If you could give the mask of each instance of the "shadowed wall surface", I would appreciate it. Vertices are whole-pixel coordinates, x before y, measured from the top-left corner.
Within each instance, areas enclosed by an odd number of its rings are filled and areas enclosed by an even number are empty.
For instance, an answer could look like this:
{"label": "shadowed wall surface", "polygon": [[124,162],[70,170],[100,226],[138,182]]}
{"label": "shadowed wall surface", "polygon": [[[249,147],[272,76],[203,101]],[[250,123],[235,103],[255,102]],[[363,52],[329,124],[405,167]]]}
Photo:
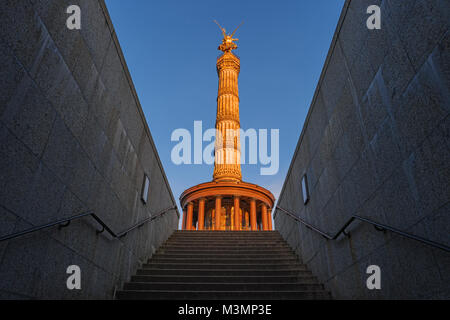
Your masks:
{"label": "shadowed wall surface", "polygon": [[[5,235],[50,222],[91,209],[117,233],[154,214],[176,205],[155,147],[103,0],[6,0],[0,4],[0,215],[0,236]],[[106,233],[96,234],[99,225],[88,217],[72,222],[70,226],[61,230],[56,227],[0,243],[0,298],[112,298],[115,288],[120,286],[178,226],[178,211],[171,210],[120,239],[114,239]],[[66,268],[73,264],[81,267],[81,290],[67,290],[66,285]],[[67,9],[70,5],[79,5],[82,11],[81,30],[66,29]],[[146,204],[140,200],[144,174],[150,178],[149,198]]]}
{"label": "shadowed wall surface", "polygon": [[[330,234],[334,234],[352,214],[356,214],[446,245],[450,245],[450,193],[450,120],[448,116],[450,109],[450,34],[449,30],[450,12],[449,2],[444,0],[413,0],[409,1],[387,0],[354,0],[346,2],[333,39],[324,68],[281,193],[278,205]],[[336,298],[450,298],[450,254],[388,232],[377,232],[372,226],[358,222],[349,226],[350,238],[341,237],[336,241],[328,241],[279,210],[275,214],[275,226]],[[366,286],[366,268],[373,264],[381,267],[381,290],[368,290]],[[367,7],[375,4],[381,7],[381,30],[370,30],[366,27]],[[305,206],[302,199],[301,179],[305,173],[309,181],[310,199]]]}

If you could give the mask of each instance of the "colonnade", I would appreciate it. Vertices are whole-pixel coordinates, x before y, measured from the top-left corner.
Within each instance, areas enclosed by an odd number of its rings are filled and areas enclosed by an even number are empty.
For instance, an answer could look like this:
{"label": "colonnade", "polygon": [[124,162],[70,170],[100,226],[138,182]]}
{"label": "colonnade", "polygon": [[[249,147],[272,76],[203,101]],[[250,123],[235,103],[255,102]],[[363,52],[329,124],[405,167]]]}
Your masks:
{"label": "colonnade", "polygon": [[254,198],[243,197],[239,196],[226,196],[216,195],[198,199],[188,202],[183,209],[182,230],[233,230],[238,231],[242,230],[263,231],[272,230],[272,225],[271,208],[264,202]]}

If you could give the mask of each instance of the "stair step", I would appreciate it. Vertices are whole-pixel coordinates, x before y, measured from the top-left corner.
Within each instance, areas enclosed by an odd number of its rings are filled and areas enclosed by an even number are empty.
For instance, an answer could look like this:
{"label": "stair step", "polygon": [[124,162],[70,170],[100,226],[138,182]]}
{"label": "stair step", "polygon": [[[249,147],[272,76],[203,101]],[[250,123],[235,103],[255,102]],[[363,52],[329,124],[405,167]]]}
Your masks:
{"label": "stair step", "polygon": [[192,241],[176,242],[168,241],[164,244],[167,246],[185,246],[196,247],[194,246],[202,247],[206,246],[211,247],[211,246],[218,247],[264,247],[269,246],[274,247],[272,246],[279,247],[286,247],[286,244],[282,242],[268,242],[264,241],[259,243],[254,241],[244,242],[232,242],[220,241],[216,242],[210,241],[195,241],[197,242]]}
{"label": "stair step", "polygon": [[240,264],[244,265],[251,264],[294,264],[298,261],[295,257],[289,256],[291,257],[277,258],[273,257],[261,258],[216,258],[212,257],[206,258],[198,258],[194,257],[184,258],[171,258],[163,256],[159,256],[152,259],[150,259],[148,263],[165,263],[188,264]]}
{"label": "stair step", "polygon": [[312,276],[311,272],[304,267],[296,266],[290,269],[262,269],[258,270],[252,269],[239,269],[241,270],[233,269],[193,269],[195,268],[187,269],[158,269],[154,268],[138,269],[137,271],[137,275],[174,275],[211,276],[215,275],[218,276],[268,276],[278,275],[289,276]]}
{"label": "stair step", "polygon": [[283,300],[318,299],[330,299],[330,295],[326,292],[322,291],[245,291],[178,291],[156,290],[122,290],[117,292],[117,298],[122,300],[131,299],[135,300],[139,299],[162,300],[194,300],[198,299],[205,300],[214,300],[221,299],[234,300]]}
{"label": "stair step", "polygon": [[246,264],[219,263],[167,263],[149,262],[151,263],[144,264],[142,268],[167,269],[233,269],[237,270],[248,269],[254,269],[258,270],[265,269],[283,269],[281,270],[290,269],[297,266],[292,263],[282,264],[273,263],[271,264],[267,263],[263,264],[256,264],[252,263]]}
{"label": "stair step", "polygon": [[263,241],[259,242],[253,241],[246,242],[218,241],[217,242],[204,240],[206,241],[168,241],[164,244],[169,246],[171,245],[182,246],[180,245],[189,246],[218,246],[239,247],[243,247],[247,246],[251,247],[278,246],[285,247],[286,245],[285,243],[280,241],[272,242]]}
{"label": "stair step", "polygon": [[195,245],[187,243],[175,244],[170,244],[166,243],[161,247],[164,248],[193,249],[205,248],[217,250],[223,249],[226,250],[235,249],[239,250],[246,249],[246,250],[259,248],[260,249],[286,249],[291,247],[285,244],[261,244],[263,245],[251,244],[246,245],[242,244],[236,244],[232,245],[226,244],[215,244],[209,243],[195,244]]}
{"label": "stair step", "polygon": [[266,255],[287,254],[294,254],[292,250],[288,249],[278,250],[222,250],[219,252],[215,251],[217,250],[203,249],[180,250],[176,249],[161,249],[161,248],[156,251],[155,255],[159,254],[180,255],[229,255],[227,254],[234,255],[261,255],[268,256]]}
{"label": "stair step", "polygon": [[284,239],[278,234],[242,234],[238,233],[218,234],[198,234],[194,233],[192,234],[173,234],[173,235],[169,237],[169,239],[176,238],[194,238],[217,239],[226,239],[224,240],[231,239]]}
{"label": "stair step", "polygon": [[286,291],[318,291],[323,290],[323,286],[319,284],[287,283],[192,283],[164,282],[160,283],[138,282],[129,282],[124,285],[124,290],[158,290],[181,291],[237,291],[275,291],[279,290]]}
{"label": "stair step", "polygon": [[166,258],[175,259],[188,259],[192,258],[197,259],[263,259],[267,258],[282,259],[282,258],[297,259],[297,257],[291,253],[272,253],[274,254],[261,253],[257,254],[253,253],[195,253],[184,254],[186,253],[170,253],[168,252],[160,253],[159,252],[153,255],[151,259],[162,259]]}
{"label": "stair step", "polygon": [[221,276],[217,275],[182,275],[176,274],[174,275],[135,275],[131,277],[131,282],[168,282],[191,283],[209,283],[213,282],[218,283],[296,283],[313,284],[318,283],[316,277],[309,275],[303,276],[293,275],[283,276],[285,275],[275,276],[263,275],[259,276],[249,275],[244,276],[232,275]]}

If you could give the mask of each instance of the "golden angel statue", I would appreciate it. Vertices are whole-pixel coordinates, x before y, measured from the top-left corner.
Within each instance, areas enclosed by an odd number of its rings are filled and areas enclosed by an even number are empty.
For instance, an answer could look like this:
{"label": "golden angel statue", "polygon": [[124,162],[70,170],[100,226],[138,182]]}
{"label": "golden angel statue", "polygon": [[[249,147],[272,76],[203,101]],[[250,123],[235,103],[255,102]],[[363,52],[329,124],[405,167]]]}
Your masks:
{"label": "golden angel statue", "polygon": [[218,25],[222,32],[224,38],[222,39],[222,43],[218,48],[218,50],[220,50],[224,52],[229,52],[234,49],[237,49],[238,46],[232,41],[238,41],[239,39],[233,37],[235,33],[238,29],[243,23],[243,21],[231,34],[227,35],[226,30],[220,26],[220,25],[215,19],[214,22]]}

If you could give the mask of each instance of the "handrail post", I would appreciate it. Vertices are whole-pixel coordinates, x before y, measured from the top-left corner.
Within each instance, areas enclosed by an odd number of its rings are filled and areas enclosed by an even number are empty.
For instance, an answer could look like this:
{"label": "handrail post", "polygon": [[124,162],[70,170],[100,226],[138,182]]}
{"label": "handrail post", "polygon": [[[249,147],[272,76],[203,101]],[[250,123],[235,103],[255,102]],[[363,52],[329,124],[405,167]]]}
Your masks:
{"label": "handrail post", "polygon": [[72,220],[68,220],[65,224],[59,224],[58,227],[59,230],[66,227],[70,225],[71,221]]}

